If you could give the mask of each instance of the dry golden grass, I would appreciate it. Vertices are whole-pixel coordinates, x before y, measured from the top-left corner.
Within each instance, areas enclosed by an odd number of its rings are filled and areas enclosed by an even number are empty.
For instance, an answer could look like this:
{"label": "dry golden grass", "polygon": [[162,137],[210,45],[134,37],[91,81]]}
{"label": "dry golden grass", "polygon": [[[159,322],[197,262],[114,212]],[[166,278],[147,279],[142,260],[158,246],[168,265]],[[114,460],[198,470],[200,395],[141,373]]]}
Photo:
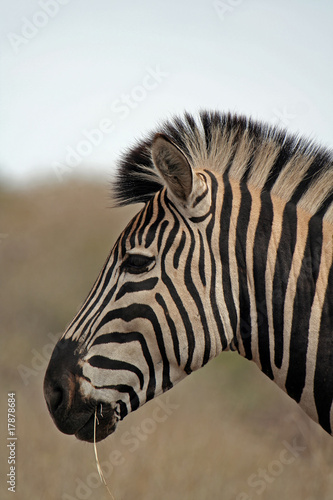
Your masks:
{"label": "dry golden grass", "polygon": [[[333,498],[333,446],[331,438],[299,410],[296,404],[285,395],[252,364],[233,353],[225,353],[157,400],[152,401],[128,417],[120,424],[116,433],[98,445],[99,459],[108,484],[116,500],[200,500],[204,499],[243,500],[279,500],[283,499],[328,500]],[[6,447],[6,408],[7,392],[15,391],[17,402],[17,499],[70,500],[76,499],[105,500],[110,498],[98,475],[93,446],[61,434],[50,420],[42,393],[43,377],[52,345],[85,298],[120,230],[130,218],[131,210],[108,210],[107,190],[97,185],[69,184],[18,192],[0,191],[0,232],[3,236],[0,241],[1,285],[0,315],[1,319],[1,346],[0,355],[2,416],[0,420],[1,439],[0,468],[2,475],[0,499],[15,498],[7,492],[5,476],[8,470]],[[166,419],[162,422],[156,422],[154,409],[162,402],[170,409],[158,411]]]}

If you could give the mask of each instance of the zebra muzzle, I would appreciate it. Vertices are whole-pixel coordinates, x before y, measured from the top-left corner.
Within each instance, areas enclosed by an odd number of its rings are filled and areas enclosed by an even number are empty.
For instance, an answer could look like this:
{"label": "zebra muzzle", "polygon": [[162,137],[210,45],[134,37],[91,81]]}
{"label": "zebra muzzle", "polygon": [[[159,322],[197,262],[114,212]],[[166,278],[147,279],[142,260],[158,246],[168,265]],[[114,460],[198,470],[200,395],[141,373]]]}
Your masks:
{"label": "zebra muzzle", "polygon": [[118,413],[114,410],[111,404],[98,401],[82,396],[80,389],[80,382],[82,378],[82,373],[78,361],[78,357],[76,349],[77,345],[73,342],[65,340],[60,340],[55,348],[45,375],[44,384],[44,396],[51,416],[55,424],[60,431],[66,434],[75,435],[78,439],[90,442],[99,441],[105,438],[115,430],[117,422],[119,419]]}

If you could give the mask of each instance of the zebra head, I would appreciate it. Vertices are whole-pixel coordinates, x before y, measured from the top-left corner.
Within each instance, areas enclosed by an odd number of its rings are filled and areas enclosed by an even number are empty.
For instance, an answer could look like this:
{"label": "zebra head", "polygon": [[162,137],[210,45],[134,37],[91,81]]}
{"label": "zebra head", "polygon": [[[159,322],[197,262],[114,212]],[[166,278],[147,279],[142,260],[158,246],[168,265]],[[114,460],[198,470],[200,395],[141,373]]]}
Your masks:
{"label": "zebra head", "polygon": [[[120,198],[128,189],[136,193],[134,201],[145,201],[145,205],[121,234],[83,306],[55,347],[44,381],[44,392],[48,407],[54,422],[61,431],[86,441],[92,441],[94,437],[94,418],[97,411],[98,421],[96,440],[102,440],[115,430],[117,422],[149,400],[166,391],[194,370],[202,366],[230,343],[216,318],[216,297],[219,293],[212,281],[214,250],[210,243],[214,236],[214,207],[216,191],[216,179],[210,171],[191,166],[189,157],[165,134],[157,134],[146,148],[144,156],[149,158],[150,166],[123,176]],[[209,280],[206,272],[210,266]]]}
{"label": "zebra head", "polygon": [[189,115],[165,124],[160,132],[141,142],[122,159],[114,189],[118,206],[143,201],[145,205],[120,236],[84,304],[54,349],[45,377],[44,392],[51,415],[60,430],[91,442],[97,426],[96,439],[100,441],[115,430],[117,422],[149,400],[169,389],[188,374],[204,365],[223,350],[235,349],[244,357],[254,362],[328,432],[332,434],[333,420],[332,328],[333,218],[333,174],[331,153],[278,129],[234,115],[202,112],[199,124]]}

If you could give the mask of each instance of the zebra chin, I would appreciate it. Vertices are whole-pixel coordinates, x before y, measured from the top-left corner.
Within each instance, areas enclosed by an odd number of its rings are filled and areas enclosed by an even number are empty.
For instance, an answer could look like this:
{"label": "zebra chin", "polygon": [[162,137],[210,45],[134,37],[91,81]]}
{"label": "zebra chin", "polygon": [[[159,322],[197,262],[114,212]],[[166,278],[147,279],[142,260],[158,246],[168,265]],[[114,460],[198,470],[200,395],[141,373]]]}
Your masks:
{"label": "zebra chin", "polygon": [[54,350],[45,375],[44,384],[44,394],[48,409],[53,420],[57,428],[62,432],[66,434],[73,435],[80,440],[89,442],[100,441],[104,439],[115,431],[119,417],[119,413],[114,405],[100,401],[91,397],[84,396],[81,391],[82,373],[79,362],[79,357],[76,342],[63,339],[59,341]]}
{"label": "zebra chin", "polygon": [[98,442],[103,440],[106,438],[116,430],[118,420],[115,416],[115,412],[112,408],[105,404],[96,402],[95,404],[95,408],[98,408],[102,406],[102,413],[97,413],[95,416],[95,410],[91,415],[84,425],[78,429],[75,433],[75,437],[80,440],[88,442]]}
{"label": "zebra chin", "polygon": [[101,441],[106,438],[116,430],[118,419],[114,410],[110,405],[96,401],[84,402],[82,408],[72,407],[68,408],[70,414],[63,414],[58,411],[54,411],[49,407],[52,418],[57,428],[65,434],[74,435],[79,440],[88,442]]}

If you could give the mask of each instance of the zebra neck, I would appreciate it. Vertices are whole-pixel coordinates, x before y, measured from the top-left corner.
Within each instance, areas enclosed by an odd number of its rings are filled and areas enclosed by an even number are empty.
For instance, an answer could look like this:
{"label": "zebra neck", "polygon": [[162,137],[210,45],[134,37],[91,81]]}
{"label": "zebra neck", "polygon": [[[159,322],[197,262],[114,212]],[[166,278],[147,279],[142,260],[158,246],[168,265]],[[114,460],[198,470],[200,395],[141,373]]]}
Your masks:
{"label": "zebra neck", "polygon": [[287,284],[296,240],[297,224],[297,213],[296,206],[255,188],[230,181],[230,187],[232,194],[232,206],[230,218],[229,241],[229,270],[236,313],[233,327],[234,337],[231,348],[235,345],[241,355],[255,362],[266,375],[273,379],[271,353],[275,352],[275,358],[281,357],[281,341],[283,344],[283,318]]}
{"label": "zebra neck", "polygon": [[[236,318],[232,324],[235,339],[228,345],[231,349],[235,346],[241,355],[255,362],[264,373],[283,387],[287,384],[287,374],[290,362],[290,351],[300,357],[305,367],[311,320],[311,305],[321,289],[317,286],[322,250],[332,248],[331,244],[325,244],[331,237],[331,227],[324,231],[325,224],[291,202],[287,203],[274,195],[234,182],[229,182],[232,193],[232,206],[230,218],[228,252],[228,269]],[[328,256],[326,273],[328,277],[331,258]],[[228,304],[229,317],[233,318],[232,309]],[[226,256],[221,255],[223,267],[226,261]],[[227,293],[224,280],[224,297]],[[325,276],[325,269],[321,268],[321,273]],[[292,381],[292,373],[288,376]]]}
{"label": "zebra neck", "polygon": [[[270,332],[272,313],[272,303],[273,297],[281,296],[282,291],[275,282],[275,287],[273,291],[274,271],[283,223],[283,215],[286,205],[282,200],[274,199],[269,192],[261,192],[257,189],[241,185],[238,217],[236,226],[235,245],[235,255],[238,271],[239,307],[239,315],[238,344],[240,353],[248,359],[255,361],[264,373],[272,379],[271,359]],[[284,222],[285,229],[295,223],[295,214],[291,208]],[[284,258],[289,262],[291,257],[286,246],[284,250]]]}

